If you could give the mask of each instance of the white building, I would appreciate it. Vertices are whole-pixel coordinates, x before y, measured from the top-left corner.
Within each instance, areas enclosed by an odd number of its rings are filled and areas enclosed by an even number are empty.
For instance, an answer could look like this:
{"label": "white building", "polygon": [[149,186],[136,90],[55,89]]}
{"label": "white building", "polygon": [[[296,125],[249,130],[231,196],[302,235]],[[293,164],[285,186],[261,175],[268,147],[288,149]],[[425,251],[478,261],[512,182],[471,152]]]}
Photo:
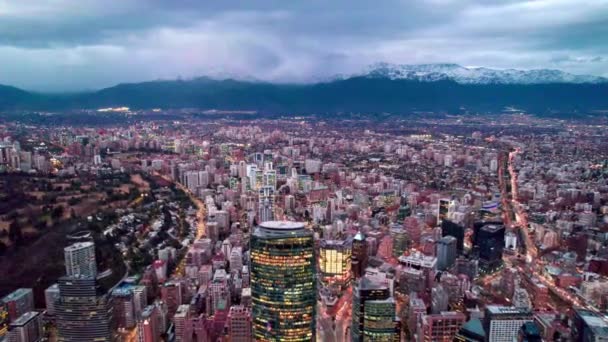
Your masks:
{"label": "white building", "polygon": [[64,249],[65,264],[67,276],[81,276],[96,277],[97,271],[95,252],[95,246],[93,242],[80,242],[69,246]]}
{"label": "white building", "polygon": [[520,329],[526,322],[533,322],[533,314],[531,310],[527,308],[520,308],[495,305],[487,305],[484,320],[484,325],[486,327],[486,335],[489,341],[496,342],[513,342],[517,337]]}

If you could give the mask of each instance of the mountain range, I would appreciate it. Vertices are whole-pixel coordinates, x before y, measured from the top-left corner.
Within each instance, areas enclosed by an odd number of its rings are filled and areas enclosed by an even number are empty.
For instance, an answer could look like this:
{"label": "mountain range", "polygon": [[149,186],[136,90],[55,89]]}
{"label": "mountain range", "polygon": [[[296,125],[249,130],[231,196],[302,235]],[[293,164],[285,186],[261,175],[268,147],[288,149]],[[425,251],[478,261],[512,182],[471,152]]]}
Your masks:
{"label": "mountain range", "polygon": [[608,79],[602,77],[574,75],[557,70],[500,70],[485,68],[468,68],[453,64],[400,65],[377,64],[364,72],[345,77],[338,77],[321,82],[306,84],[286,84],[228,79],[221,80],[204,77],[187,80],[171,80],[121,84],[96,91],[62,95],[34,93],[8,86],[0,86],[0,110],[9,111],[30,110],[53,111],[87,108],[92,109],[106,107],[127,106],[133,108],[189,108],[235,110],[253,110],[272,113],[296,113],[379,112],[406,113],[414,111],[441,111],[452,112],[464,109],[477,112],[497,112],[508,106],[539,114],[550,112],[580,112],[608,109]]}

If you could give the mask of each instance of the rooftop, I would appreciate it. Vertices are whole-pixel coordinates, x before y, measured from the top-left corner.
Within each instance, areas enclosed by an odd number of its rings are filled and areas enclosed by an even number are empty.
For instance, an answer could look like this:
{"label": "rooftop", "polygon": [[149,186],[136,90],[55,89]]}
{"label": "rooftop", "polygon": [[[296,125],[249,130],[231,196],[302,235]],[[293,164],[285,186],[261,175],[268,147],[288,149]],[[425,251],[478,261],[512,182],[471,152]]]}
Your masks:
{"label": "rooftop", "polygon": [[13,322],[10,324],[13,326],[22,326],[28,323],[30,320],[39,315],[39,312],[34,311],[30,311],[25,313],[18,318]]}
{"label": "rooftop", "polygon": [[486,306],[486,310],[493,314],[531,314],[531,310],[527,308],[519,308],[512,306],[490,305]]}
{"label": "rooftop", "polygon": [[88,242],[78,242],[64,248],[66,249],[63,250],[68,251],[72,251],[93,246],[94,246],[94,243],[90,241],[86,241]]}
{"label": "rooftop", "polygon": [[485,331],[483,328],[481,321],[478,319],[471,319],[462,326],[461,329],[464,330],[468,331],[480,336],[485,336]]}
{"label": "rooftop", "polygon": [[2,301],[7,302],[13,301],[16,300],[29,293],[32,293],[32,289],[28,288],[19,288],[2,298]]}
{"label": "rooftop", "polygon": [[300,222],[284,221],[265,221],[267,222],[262,222],[259,226],[263,228],[274,230],[291,230],[304,229],[304,223]]}

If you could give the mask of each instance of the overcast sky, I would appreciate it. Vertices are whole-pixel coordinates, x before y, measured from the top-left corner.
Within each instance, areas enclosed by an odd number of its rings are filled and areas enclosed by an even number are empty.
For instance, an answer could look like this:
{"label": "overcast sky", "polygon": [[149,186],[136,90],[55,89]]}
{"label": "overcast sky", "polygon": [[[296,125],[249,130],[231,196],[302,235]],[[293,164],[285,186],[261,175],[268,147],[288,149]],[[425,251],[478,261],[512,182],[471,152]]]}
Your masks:
{"label": "overcast sky", "polygon": [[483,66],[501,68],[554,68],[574,73],[608,76],[608,0],[546,0],[528,1],[506,0],[347,0],[279,0],[275,1],[255,0],[232,1],[228,0],[0,0],[0,83],[41,91],[69,91],[101,88],[119,83],[158,79],[190,78],[196,76],[227,76],[284,82],[304,82],[326,78],[336,74],[349,74],[363,70],[369,65],[378,62],[411,64],[428,63],[456,63],[466,66]]}

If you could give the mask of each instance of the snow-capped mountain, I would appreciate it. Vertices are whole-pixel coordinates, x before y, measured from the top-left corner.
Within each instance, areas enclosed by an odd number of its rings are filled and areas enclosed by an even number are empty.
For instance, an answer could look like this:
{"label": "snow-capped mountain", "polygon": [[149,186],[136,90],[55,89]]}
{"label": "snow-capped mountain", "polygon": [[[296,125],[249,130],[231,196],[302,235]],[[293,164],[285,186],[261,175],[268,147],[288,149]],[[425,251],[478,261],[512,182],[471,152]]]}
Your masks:
{"label": "snow-capped mountain", "polygon": [[464,67],[457,64],[430,64],[408,65],[399,65],[384,63],[379,63],[371,66],[363,73],[356,76],[378,77],[394,79],[405,79],[423,81],[451,80],[463,84],[538,84],[561,83],[573,83],[577,84],[586,83],[604,83],[608,82],[608,78],[586,75],[575,75],[558,70],[546,69],[525,70],[507,69],[493,69],[482,67]]}

